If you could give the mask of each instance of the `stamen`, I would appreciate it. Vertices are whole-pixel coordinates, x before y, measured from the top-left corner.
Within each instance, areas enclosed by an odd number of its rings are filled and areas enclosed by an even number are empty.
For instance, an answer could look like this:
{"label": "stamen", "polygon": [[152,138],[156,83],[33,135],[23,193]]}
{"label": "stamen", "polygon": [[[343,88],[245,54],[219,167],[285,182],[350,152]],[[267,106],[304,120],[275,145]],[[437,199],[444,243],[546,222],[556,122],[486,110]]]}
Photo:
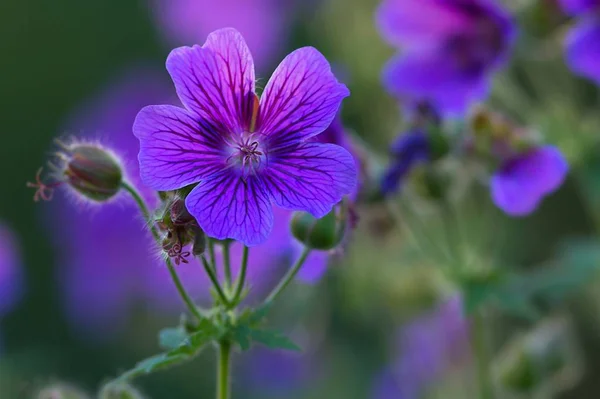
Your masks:
{"label": "stamen", "polygon": [[39,168],[36,174],[35,183],[27,182],[26,186],[30,188],[37,188],[33,198],[36,203],[41,200],[46,201],[51,201],[53,197],[54,192],[54,188],[62,184],[64,182],[56,182],[49,184],[43,183],[41,176],[43,168]]}

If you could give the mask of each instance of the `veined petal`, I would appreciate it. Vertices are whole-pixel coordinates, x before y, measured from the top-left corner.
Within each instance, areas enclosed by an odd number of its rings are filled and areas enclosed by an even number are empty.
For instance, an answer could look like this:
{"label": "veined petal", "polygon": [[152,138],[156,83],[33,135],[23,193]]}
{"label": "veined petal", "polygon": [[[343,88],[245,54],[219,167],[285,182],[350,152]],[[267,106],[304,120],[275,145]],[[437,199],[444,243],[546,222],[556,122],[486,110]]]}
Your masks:
{"label": "veined petal", "polygon": [[184,109],[168,105],[146,106],[138,113],[133,126],[133,132],[140,142],[140,151],[138,156],[140,167],[140,175],[144,183],[156,190],[170,190],[177,189],[198,181],[211,175],[225,167],[226,158],[222,151],[222,140],[221,136],[190,115]]}
{"label": "veined petal", "polygon": [[355,162],[351,154],[340,146],[330,144],[306,143],[290,151],[282,150],[278,153],[269,153],[268,164],[261,176],[275,203],[282,208],[294,210],[304,210],[319,218],[327,214],[335,204],[341,200],[343,196],[351,194],[357,182],[357,171]]}
{"label": "veined petal", "polygon": [[237,240],[248,246],[254,246],[265,241],[272,229],[273,223],[273,212],[269,195],[261,181],[254,175],[243,177],[234,170],[227,169],[198,184],[186,198],[186,205],[191,214],[196,218],[201,228],[211,237],[218,239],[225,239],[229,238]]}
{"label": "veined petal", "polygon": [[454,67],[440,54],[433,54],[409,54],[397,56],[391,60],[386,66],[383,73],[384,84],[390,93],[404,100],[415,101],[428,101],[444,114],[462,114],[470,103],[485,98],[489,84],[482,73],[465,73]]}
{"label": "veined petal", "polygon": [[176,48],[169,54],[166,65],[175,85],[178,96],[187,109],[210,122],[222,133],[238,133],[246,128],[254,100],[255,76],[253,59],[243,38],[239,32],[231,28],[226,28],[211,33],[203,47],[197,46]]}
{"label": "veined petal", "polygon": [[268,83],[261,98],[257,130],[269,136],[274,141],[276,146],[285,146],[314,136],[325,130],[331,123],[340,106],[342,100],[349,95],[349,91],[344,84],[339,83],[331,71],[329,63],[321,53],[312,47],[304,47],[293,52],[284,59],[277,68]]}
{"label": "veined petal", "polygon": [[576,73],[594,80],[600,83],[600,17],[594,16],[583,20],[572,29],[567,36],[566,41],[566,56],[569,67]]}

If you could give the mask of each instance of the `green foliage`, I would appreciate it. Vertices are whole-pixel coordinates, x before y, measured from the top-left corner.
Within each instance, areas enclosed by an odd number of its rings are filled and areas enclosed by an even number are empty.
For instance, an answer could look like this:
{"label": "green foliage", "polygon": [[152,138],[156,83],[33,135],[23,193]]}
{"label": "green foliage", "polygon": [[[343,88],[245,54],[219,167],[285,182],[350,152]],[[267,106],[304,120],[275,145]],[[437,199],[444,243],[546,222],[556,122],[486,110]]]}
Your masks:
{"label": "green foliage", "polygon": [[476,309],[486,303],[491,303],[512,315],[529,319],[538,319],[541,314],[537,304],[543,303],[552,305],[563,300],[570,294],[592,279],[600,268],[600,246],[596,243],[573,241],[560,250],[556,261],[552,264],[530,271],[515,273],[511,271],[492,273],[486,276],[466,276],[461,279],[461,284],[464,295],[464,304],[466,313],[470,314]]}

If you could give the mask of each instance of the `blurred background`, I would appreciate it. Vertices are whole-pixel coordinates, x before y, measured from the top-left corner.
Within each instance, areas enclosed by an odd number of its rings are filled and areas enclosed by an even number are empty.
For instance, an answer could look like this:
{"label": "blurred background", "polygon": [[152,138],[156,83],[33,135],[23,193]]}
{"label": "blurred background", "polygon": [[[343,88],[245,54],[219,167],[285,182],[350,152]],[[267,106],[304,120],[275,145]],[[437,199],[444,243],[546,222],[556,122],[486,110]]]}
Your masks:
{"label": "blurred background", "polygon": [[[339,79],[347,84],[352,94],[343,104],[342,119],[348,134],[370,154],[374,164],[385,164],[390,141],[404,129],[401,109],[380,84],[382,66],[395,52],[378,34],[374,16],[379,0],[200,0],[6,1],[0,6],[1,98],[2,143],[0,161],[3,185],[0,201],[0,399],[34,398],[42,387],[64,382],[92,395],[101,384],[159,350],[156,337],[160,328],[177,325],[182,310],[134,206],[125,200],[101,207],[84,204],[59,189],[51,202],[33,202],[33,190],[25,187],[56,148],[53,139],[76,137],[110,146],[123,158],[129,177],[137,183],[136,142],[130,131],[135,114],[145,105],[177,102],[164,62],[170,50],[181,45],[202,44],[212,30],[233,25],[243,33],[254,56],[262,88],[278,63],[291,50],[310,44],[325,54]],[[526,347],[535,352],[565,346],[541,384],[517,366],[498,377],[508,397],[599,398],[600,384],[594,372],[600,365],[600,280],[595,272],[600,264],[600,179],[598,89],[593,83],[573,75],[565,65],[562,40],[572,20],[551,0],[507,0],[502,3],[519,22],[519,37],[509,65],[497,74],[489,103],[492,108],[539,132],[565,153],[571,167],[567,182],[530,217],[512,219],[495,208],[485,187],[471,189],[456,209],[462,237],[476,259],[507,268],[524,278],[520,293],[532,291],[533,312],[511,312],[500,308],[492,312],[494,357],[509,363]],[[429,244],[443,240],[438,221],[422,209],[424,216],[394,222],[383,204],[358,204],[360,222],[343,254],[333,255],[323,276],[303,279],[288,290],[270,317],[270,324],[286,332],[304,349],[303,353],[269,352],[259,347],[235,356],[234,398],[343,398],[347,399],[476,398],[467,327],[457,290],[439,273]],[[198,359],[185,365],[136,380],[136,386],[150,398],[183,399],[213,397],[214,352],[207,349]],[[180,267],[181,276],[198,300],[206,299],[206,282],[197,263]],[[250,280],[258,292],[271,285],[283,266],[257,269]],[[524,394],[511,391],[529,385],[537,388]],[[409,234],[419,218],[418,234]],[[413,206],[421,209],[421,201],[412,199]],[[418,236],[430,237],[425,246]],[[263,264],[273,260],[263,254]]]}

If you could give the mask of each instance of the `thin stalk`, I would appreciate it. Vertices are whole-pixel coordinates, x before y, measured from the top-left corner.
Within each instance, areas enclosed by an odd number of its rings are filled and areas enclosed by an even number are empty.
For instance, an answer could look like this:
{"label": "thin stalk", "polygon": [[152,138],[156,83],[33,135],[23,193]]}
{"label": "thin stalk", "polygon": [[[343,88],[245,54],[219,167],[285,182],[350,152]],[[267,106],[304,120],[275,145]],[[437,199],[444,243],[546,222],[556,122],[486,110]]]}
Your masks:
{"label": "thin stalk", "polygon": [[228,293],[231,288],[232,284],[231,262],[230,257],[230,244],[227,240],[223,244],[223,253],[224,265],[225,285],[225,289]]}
{"label": "thin stalk", "polygon": [[242,292],[245,284],[249,252],[249,248],[244,245],[243,251],[242,260],[240,271],[236,284],[234,295],[231,301],[231,306],[235,306],[239,303]]}
{"label": "thin stalk", "polygon": [[477,377],[479,390],[479,399],[494,399],[495,397],[491,368],[491,362],[486,331],[486,324],[484,315],[481,308],[472,315],[472,334],[473,346],[476,362]]}
{"label": "thin stalk", "polygon": [[[204,318],[198,308],[188,294],[183,285],[169,257],[167,258],[166,263],[169,273],[173,281],[180,296],[190,311],[198,320],[202,320]],[[136,202],[142,213],[146,223],[148,223],[153,236],[158,245],[160,245],[160,235],[154,223],[151,222],[150,212],[144,200],[135,187],[126,182],[122,182],[121,186],[129,193]]]}
{"label": "thin stalk", "polygon": [[230,302],[222,288],[214,271],[211,267],[205,256],[201,255],[200,257],[205,270],[209,277],[221,301],[226,307],[230,307]]}
{"label": "thin stalk", "polygon": [[311,250],[310,248],[304,247],[303,251],[290,270],[286,274],[276,287],[272,291],[268,296],[265,301],[265,303],[269,303],[273,301],[291,282],[295,277],[307,258]]}
{"label": "thin stalk", "polygon": [[217,390],[216,399],[230,399],[230,389],[231,357],[231,343],[228,341],[220,341],[218,349],[218,359],[217,382]]}
{"label": "thin stalk", "polygon": [[215,272],[216,272],[216,261],[215,248],[215,244],[213,239],[209,238],[208,241],[209,258],[210,264]]}

